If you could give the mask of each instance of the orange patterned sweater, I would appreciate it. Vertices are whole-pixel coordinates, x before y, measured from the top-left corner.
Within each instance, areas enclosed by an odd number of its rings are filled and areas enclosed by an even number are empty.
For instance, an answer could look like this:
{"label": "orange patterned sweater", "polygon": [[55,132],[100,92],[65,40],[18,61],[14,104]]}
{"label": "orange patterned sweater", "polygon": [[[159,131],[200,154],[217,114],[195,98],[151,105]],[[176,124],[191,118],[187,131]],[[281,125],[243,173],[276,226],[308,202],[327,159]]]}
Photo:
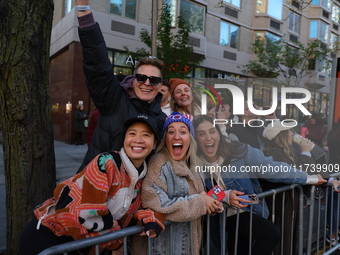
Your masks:
{"label": "orange patterned sweater", "polygon": [[[39,222],[37,228],[42,224],[47,227],[58,236],[66,235],[71,236],[75,239],[81,239],[96,236],[123,228],[127,227],[129,223],[140,206],[141,202],[141,197],[140,193],[142,178],[146,175],[147,167],[144,161],[144,170],[139,175],[137,170],[127,156],[122,148],[121,152],[102,153],[95,158],[85,167],[83,171],[59,184],[54,191],[54,197],[39,205],[34,212]],[[121,240],[114,240],[100,245],[101,249],[107,248],[112,249],[118,248],[121,244]]]}

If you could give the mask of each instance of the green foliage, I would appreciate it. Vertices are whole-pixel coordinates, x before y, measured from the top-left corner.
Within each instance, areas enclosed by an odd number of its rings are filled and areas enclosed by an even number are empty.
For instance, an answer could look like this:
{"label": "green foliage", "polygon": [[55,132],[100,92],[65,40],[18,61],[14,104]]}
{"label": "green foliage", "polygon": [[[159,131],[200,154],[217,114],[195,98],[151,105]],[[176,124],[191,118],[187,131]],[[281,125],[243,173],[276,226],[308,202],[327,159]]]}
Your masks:
{"label": "green foliage", "polygon": [[[258,37],[252,45],[251,49],[257,57],[257,60],[252,60],[246,65],[242,66],[244,74],[254,73],[257,77],[272,78],[277,78],[282,83],[288,86],[298,86],[304,77],[311,77],[322,69],[330,67],[330,62],[327,57],[330,51],[321,40],[316,40],[309,42],[305,47],[301,42],[289,43],[283,40],[276,40],[266,35],[264,39]],[[318,63],[319,70],[315,70],[315,64]]]}
{"label": "green foliage", "polygon": [[[176,34],[172,33],[172,24],[171,5],[164,3],[162,7],[162,10],[158,20],[157,41],[157,57],[162,60],[164,63],[163,75],[164,79],[177,78],[185,78],[192,69],[204,59],[203,57],[197,61],[191,61],[193,53],[193,47],[187,43],[189,43],[189,35],[190,29],[189,24],[185,22],[183,12],[177,18],[178,29]],[[151,33],[146,29],[142,29],[140,36],[141,41],[151,49],[152,40]],[[130,53],[137,57],[143,57],[151,55],[150,51],[144,48],[138,48],[136,53]],[[127,47],[124,48],[129,51]]]}

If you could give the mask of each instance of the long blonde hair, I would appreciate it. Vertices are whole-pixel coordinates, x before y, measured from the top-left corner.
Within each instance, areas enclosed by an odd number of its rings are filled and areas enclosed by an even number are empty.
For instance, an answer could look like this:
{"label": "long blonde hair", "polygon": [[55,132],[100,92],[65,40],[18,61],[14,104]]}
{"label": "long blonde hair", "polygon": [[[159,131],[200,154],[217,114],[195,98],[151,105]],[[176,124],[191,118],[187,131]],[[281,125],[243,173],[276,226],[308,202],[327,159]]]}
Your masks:
{"label": "long blonde hair", "polygon": [[285,155],[290,159],[294,160],[295,154],[293,147],[288,143],[288,136],[289,132],[292,132],[289,130],[285,130],[283,131],[282,131],[277,135],[270,141],[269,145],[267,145],[263,152],[267,155],[271,155],[271,151],[277,148],[282,148],[284,152]]}

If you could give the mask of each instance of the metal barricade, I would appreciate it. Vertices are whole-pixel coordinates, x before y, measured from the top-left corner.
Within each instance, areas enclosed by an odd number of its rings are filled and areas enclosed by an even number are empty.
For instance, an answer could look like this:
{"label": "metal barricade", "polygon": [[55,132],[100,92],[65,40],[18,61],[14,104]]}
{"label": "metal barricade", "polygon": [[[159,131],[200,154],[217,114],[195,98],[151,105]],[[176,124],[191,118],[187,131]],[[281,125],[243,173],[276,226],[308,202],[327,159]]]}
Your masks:
{"label": "metal barricade", "polygon": [[[298,249],[297,254],[301,255],[306,254],[332,254],[340,248],[340,244],[337,240],[335,246],[327,242],[327,236],[332,236],[332,225],[336,220],[336,226],[339,226],[339,218],[340,210],[333,210],[336,205],[336,209],[340,208],[340,194],[337,198],[337,205],[334,204],[334,193],[331,187],[324,189],[322,195],[317,188],[317,197],[315,186],[310,186],[309,196],[307,199],[301,186],[296,184],[284,186],[257,194],[258,198],[263,198],[262,204],[266,198],[272,197],[273,202],[271,219],[272,218],[273,223],[275,218],[275,210],[276,196],[281,193],[283,197],[281,212],[283,218],[285,211],[285,193],[292,190],[298,190],[299,210],[294,214],[298,219]],[[132,235],[139,234],[143,231],[141,226],[134,226],[103,235],[91,238],[79,240],[51,247],[41,252],[40,255],[66,254],[69,252],[92,246],[96,246],[96,255],[99,255],[99,244],[115,239],[124,238],[124,254],[128,255],[128,246],[127,237]],[[226,234],[227,214],[231,207],[225,207],[223,214],[221,245],[219,249],[221,255],[227,254],[227,238]],[[205,255],[210,255],[211,242],[210,223],[210,216],[206,216],[206,226],[205,247],[202,249]],[[235,250],[234,254],[237,254],[237,250],[239,223],[239,209],[237,213],[235,240]],[[251,228],[253,221],[251,216],[250,221],[249,247],[253,243],[251,232]],[[283,220],[280,226],[281,234],[285,228],[294,226],[287,226]],[[329,211],[337,211],[336,215],[332,215],[327,217]],[[191,254],[194,254],[192,240],[192,236],[190,236],[191,240]],[[253,212],[253,206],[250,204],[250,217]],[[279,254],[284,254],[282,244],[280,250]],[[171,228],[171,224],[167,221],[166,226]],[[339,238],[339,232],[336,231],[337,238]],[[149,248],[148,254],[153,254]],[[283,243],[283,237],[281,237],[281,244]]]}

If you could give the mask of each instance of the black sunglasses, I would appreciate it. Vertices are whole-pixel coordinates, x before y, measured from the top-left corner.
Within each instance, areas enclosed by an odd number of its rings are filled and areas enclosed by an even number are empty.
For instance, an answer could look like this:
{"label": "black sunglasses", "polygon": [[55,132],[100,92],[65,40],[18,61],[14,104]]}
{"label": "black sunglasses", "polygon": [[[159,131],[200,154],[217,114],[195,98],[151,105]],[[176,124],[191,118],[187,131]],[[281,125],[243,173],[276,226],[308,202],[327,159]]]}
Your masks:
{"label": "black sunglasses", "polygon": [[162,79],[159,77],[143,75],[144,74],[136,74],[135,77],[137,81],[137,82],[141,83],[145,83],[148,78],[150,83],[150,84],[154,86],[158,85],[160,83]]}

